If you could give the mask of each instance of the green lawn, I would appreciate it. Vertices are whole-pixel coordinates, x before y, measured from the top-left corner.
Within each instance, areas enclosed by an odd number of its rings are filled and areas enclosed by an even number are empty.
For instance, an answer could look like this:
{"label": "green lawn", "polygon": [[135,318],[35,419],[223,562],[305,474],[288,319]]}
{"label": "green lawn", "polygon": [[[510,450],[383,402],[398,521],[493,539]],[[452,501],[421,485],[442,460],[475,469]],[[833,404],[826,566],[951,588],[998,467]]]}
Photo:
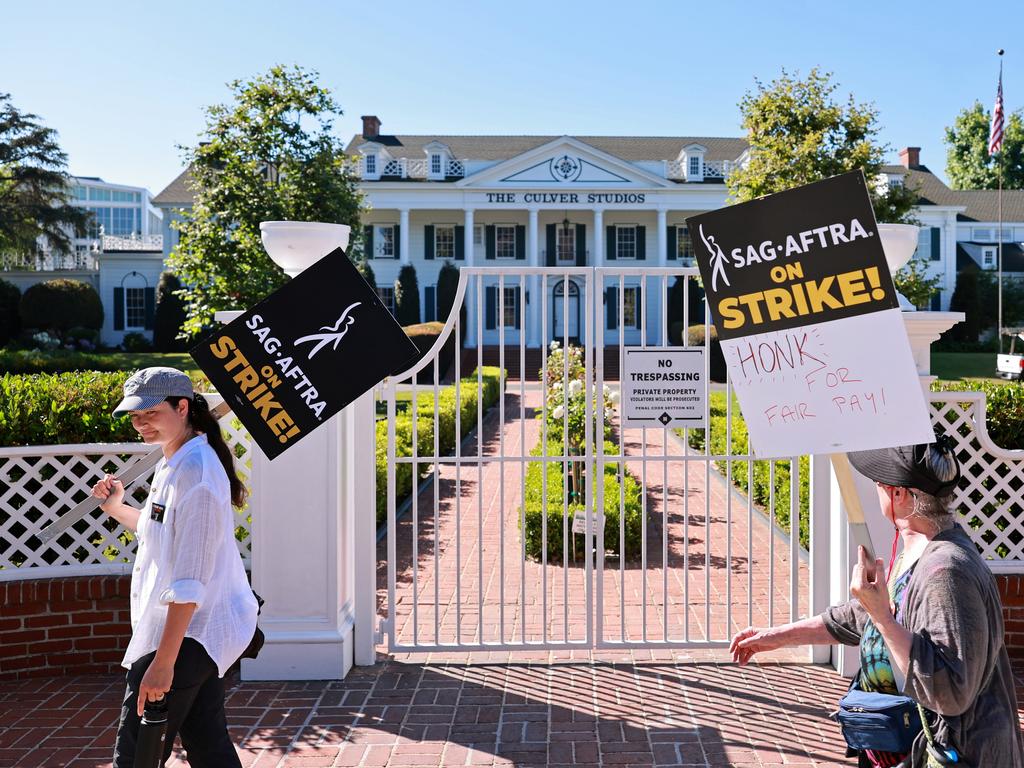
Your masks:
{"label": "green lawn", "polygon": [[995,376],[996,362],[996,352],[974,353],[935,352],[934,350],[931,354],[931,373],[940,379],[953,381],[965,379],[986,379],[999,382],[1006,381]]}

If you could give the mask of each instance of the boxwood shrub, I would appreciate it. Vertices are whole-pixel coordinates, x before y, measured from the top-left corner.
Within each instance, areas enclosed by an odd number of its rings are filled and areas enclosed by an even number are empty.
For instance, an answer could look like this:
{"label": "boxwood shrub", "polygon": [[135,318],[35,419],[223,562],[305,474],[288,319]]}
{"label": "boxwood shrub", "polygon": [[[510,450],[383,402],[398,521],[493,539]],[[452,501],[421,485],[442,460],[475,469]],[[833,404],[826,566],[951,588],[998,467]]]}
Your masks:
{"label": "boxwood shrub", "polygon": [[[565,480],[562,462],[554,461],[528,463],[525,481],[525,547],[527,555],[537,561],[543,558],[544,520],[547,516],[547,561],[560,564],[563,560],[566,532],[576,537],[575,546],[569,541],[568,552],[571,559],[574,551],[581,557],[585,551],[584,534],[571,534],[574,514],[585,509],[585,504],[574,499],[565,505]],[[626,560],[640,555],[642,544],[643,513],[640,484],[627,470],[624,475],[624,502],[622,519]],[[604,488],[604,550],[606,554],[620,554],[620,499],[619,464],[610,462],[605,464],[602,481]],[[562,456],[563,443],[548,440],[547,456]],[[605,442],[605,454],[617,454],[617,448],[610,442]],[[543,446],[540,442],[530,453],[535,456],[542,456]],[[596,482],[592,477],[587,486],[596,499]],[[545,497],[544,478],[545,473],[547,484]]]}

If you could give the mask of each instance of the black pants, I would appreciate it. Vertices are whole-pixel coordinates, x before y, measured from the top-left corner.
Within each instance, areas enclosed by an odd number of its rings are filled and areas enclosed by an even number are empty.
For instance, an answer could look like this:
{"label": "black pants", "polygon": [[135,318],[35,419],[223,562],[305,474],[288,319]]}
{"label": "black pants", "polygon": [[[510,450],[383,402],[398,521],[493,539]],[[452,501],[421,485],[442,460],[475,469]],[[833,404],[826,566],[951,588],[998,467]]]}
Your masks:
{"label": "black pants", "polygon": [[[174,668],[172,687],[168,694],[168,726],[164,759],[169,759],[176,734],[180,735],[182,744],[187,751],[189,764],[193,768],[242,768],[227,729],[224,708],[224,688],[216,666],[199,641],[186,637],[181,646]],[[136,710],[140,683],[156,653],[151,653],[134,662],[127,674],[127,686],[114,749],[113,768],[133,768],[140,720]]]}

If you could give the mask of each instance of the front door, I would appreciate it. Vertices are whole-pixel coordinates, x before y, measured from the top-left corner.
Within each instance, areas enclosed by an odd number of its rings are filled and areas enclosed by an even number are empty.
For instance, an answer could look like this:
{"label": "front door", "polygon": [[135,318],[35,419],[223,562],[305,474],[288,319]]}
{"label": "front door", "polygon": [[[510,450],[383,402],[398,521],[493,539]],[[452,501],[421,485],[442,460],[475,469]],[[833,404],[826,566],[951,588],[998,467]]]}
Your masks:
{"label": "front door", "polygon": [[[551,337],[560,341],[564,344],[579,344],[580,304],[579,286],[575,281],[562,279],[554,285],[552,291],[552,332]],[[568,295],[566,295],[566,282],[568,282]]]}

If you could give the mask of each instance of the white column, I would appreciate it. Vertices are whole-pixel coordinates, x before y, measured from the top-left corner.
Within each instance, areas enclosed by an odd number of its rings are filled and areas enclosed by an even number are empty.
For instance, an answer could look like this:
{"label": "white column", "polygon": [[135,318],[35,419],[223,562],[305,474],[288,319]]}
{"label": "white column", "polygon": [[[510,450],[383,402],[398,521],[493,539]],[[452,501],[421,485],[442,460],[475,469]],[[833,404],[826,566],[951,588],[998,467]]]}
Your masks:
{"label": "white column", "polygon": [[399,209],[400,219],[400,236],[399,240],[400,256],[400,263],[405,265],[410,263],[409,242],[409,209],[404,208]]}
{"label": "white column", "polygon": [[[658,266],[663,267],[667,266],[667,211],[662,208],[657,208],[657,230]],[[650,302],[656,311],[654,318],[654,325],[657,329],[656,339],[658,344],[663,345],[668,342],[663,336],[664,330],[661,321],[661,310],[660,303],[663,299],[660,288],[660,280],[654,282],[656,287],[657,304]],[[648,312],[648,319],[650,328],[651,316]]]}
{"label": "white column", "polygon": [[[475,262],[474,253],[474,210],[467,207],[464,211],[464,253],[466,266],[473,266]],[[465,321],[466,325],[466,345],[477,346],[475,331],[474,315],[475,311],[473,292],[474,286],[472,282],[467,287],[467,292],[464,298],[464,305],[466,309]]]}
{"label": "white column", "polygon": [[657,232],[658,254],[658,266],[667,266],[667,210],[659,208],[657,211]]}
{"label": "white column", "polygon": [[[539,276],[532,276],[527,283],[530,294],[529,329],[526,342],[529,347],[539,347],[541,343],[540,312],[542,298],[540,294],[541,282]],[[528,225],[528,262],[531,267],[540,267],[538,241],[538,210],[531,207],[528,211],[529,216]]]}
{"label": "white column", "polygon": [[241,662],[243,680],[306,680],[343,678],[352,666],[354,613],[353,582],[349,576],[352,532],[345,524],[353,519],[352,510],[345,510],[344,466],[356,458],[344,452],[346,433],[340,413],[272,462],[254,444],[252,454],[253,521],[252,526],[252,586],[266,601],[259,622],[267,641],[258,658]]}
{"label": "white column", "polygon": [[605,240],[605,236],[603,222],[603,210],[599,209],[595,209],[593,213],[594,219],[594,246],[593,250],[594,256],[592,266],[599,267],[605,265],[604,260],[605,256],[603,252]]}

